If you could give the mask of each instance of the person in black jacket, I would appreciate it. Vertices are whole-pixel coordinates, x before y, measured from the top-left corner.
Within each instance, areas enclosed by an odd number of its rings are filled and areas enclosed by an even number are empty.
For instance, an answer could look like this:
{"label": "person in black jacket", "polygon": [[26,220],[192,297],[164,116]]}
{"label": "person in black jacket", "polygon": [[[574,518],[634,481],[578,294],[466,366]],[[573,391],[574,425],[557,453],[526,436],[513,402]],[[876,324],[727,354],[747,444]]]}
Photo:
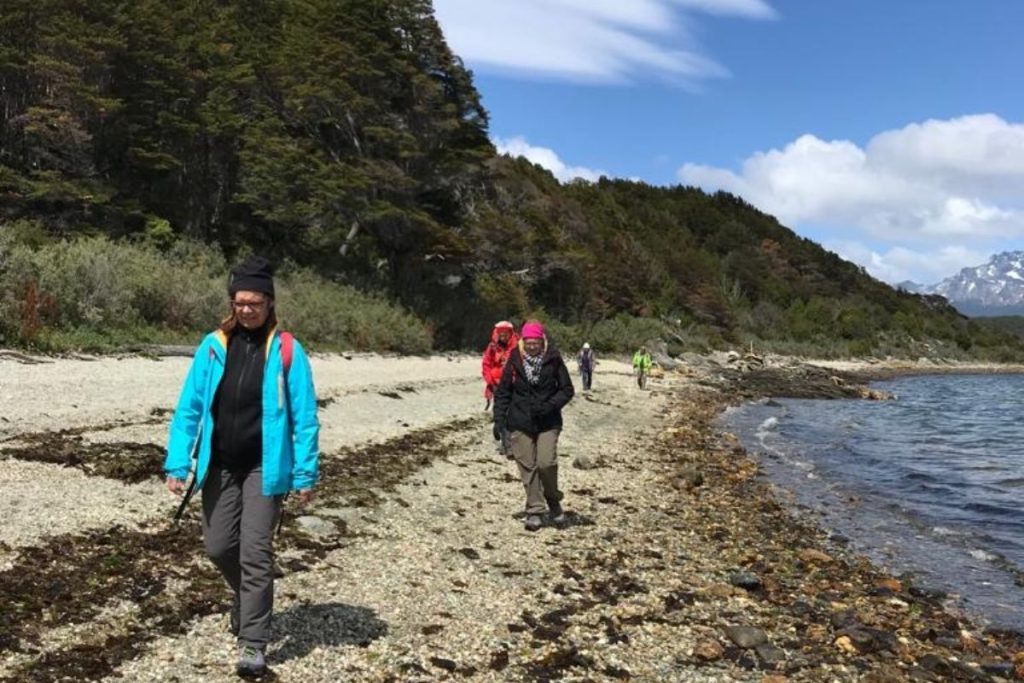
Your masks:
{"label": "person in black jacket", "polygon": [[511,449],[518,466],[526,492],[526,529],[532,531],[540,528],[544,512],[548,510],[552,523],[565,521],[561,501],[563,495],[558,488],[557,443],[562,424],[561,409],[573,398],[574,390],[568,370],[559,352],[547,342],[543,327],[539,322],[530,321],[523,325],[519,347],[513,350],[502,374],[501,380],[495,392],[494,411],[494,434],[497,439],[505,428],[511,433]]}

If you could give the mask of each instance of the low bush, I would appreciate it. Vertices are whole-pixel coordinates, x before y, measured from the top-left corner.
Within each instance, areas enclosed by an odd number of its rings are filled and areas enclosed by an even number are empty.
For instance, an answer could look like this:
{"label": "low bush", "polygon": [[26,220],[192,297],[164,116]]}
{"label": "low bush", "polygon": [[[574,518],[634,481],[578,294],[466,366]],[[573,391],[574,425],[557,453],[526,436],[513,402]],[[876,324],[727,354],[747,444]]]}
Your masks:
{"label": "low bush", "polygon": [[[100,236],[57,241],[39,240],[30,225],[12,226],[0,226],[0,342],[44,351],[79,350],[107,351],[139,343],[171,343],[192,342],[217,325],[227,312],[227,263],[218,249],[185,239],[161,246],[151,242],[114,241]],[[282,323],[311,348],[368,350],[422,353],[432,348],[428,327],[413,315],[382,298],[325,280],[309,271],[284,269],[277,282]]]}
{"label": "low bush", "polygon": [[318,348],[335,350],[348,349],[395,352],[417,354],[430,352],[433,341],[427,326],[413,314],[381,297],[367,294],[350,287],[330,282],[307,270],[299,270],[282,277],[278,285],[278,307],[281,324],[292,332],[306,344]]}

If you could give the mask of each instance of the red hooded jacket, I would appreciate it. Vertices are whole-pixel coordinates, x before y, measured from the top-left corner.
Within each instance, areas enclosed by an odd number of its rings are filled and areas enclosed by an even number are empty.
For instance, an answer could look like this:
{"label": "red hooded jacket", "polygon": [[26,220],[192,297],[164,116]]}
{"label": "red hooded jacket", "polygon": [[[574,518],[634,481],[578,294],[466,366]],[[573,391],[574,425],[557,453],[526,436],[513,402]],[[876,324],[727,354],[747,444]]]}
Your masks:
{"label": "red hooded jacket", "polygon": [[[518,345],[518,337],[513,328],[501,326],[495,326],[492,333],[490,342],[485,350],[482,361],[482,374],[485,384],[485,398],[492,399],[493,391],[500,381],[504,367],[512,351]],[[509,330],[509,339],[503,346],[498,338],[502,330]]]}

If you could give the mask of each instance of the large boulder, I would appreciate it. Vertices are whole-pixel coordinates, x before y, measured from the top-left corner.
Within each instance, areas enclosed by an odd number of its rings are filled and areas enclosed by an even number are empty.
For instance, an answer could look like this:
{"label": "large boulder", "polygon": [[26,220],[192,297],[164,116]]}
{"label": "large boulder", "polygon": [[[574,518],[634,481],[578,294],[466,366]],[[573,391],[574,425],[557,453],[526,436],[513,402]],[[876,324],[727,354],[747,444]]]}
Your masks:
{"label": "large boulder", "polygon": [[674,370],[681,366],[680,362],[669,355],[666,342],[660,339],[647,342],[646,346],[654,362],[660,367],[666,370]]}

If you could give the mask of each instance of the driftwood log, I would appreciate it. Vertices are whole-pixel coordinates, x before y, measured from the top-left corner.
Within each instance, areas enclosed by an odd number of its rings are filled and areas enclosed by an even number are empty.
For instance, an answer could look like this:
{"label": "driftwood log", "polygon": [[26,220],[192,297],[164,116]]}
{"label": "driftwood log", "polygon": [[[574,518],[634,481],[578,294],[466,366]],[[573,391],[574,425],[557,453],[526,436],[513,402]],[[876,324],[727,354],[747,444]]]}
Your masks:
{"label": "driftwood log", "polygon": [[127,351],[141,354],[149,356],[166,357],[192,357],[196,350],[197,346],[185,345],[158,345],[149,344],[145,345],[135,345],[127,347]]}
{"label": "driftwood log", "polygon": [[5,349],[0,349],[0,359],[6,359],[13,360],[20,363],[33,365],[36,364],[42,364],[51,362],[51,361],[41,358],[31,356],[17,351]]}

